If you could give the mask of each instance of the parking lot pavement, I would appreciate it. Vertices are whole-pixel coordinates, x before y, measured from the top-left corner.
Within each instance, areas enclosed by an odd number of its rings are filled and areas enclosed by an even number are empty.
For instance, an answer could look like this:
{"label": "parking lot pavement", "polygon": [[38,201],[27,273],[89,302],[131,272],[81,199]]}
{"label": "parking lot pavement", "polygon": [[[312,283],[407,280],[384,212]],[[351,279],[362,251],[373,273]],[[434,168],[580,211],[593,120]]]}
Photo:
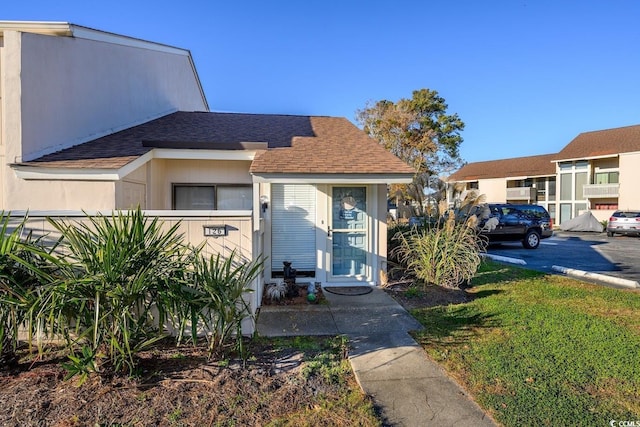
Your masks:
{"label": "parking lot pavement", "polygon": [[525,250],[520,242],[507,243],[489,246],[488,253],[505,257],[511,257],[524,262],[524,267],[546,272],[553,273],[553,266],[561,266],[567,268],[602,274],[640,282],[640,238],[633,236],[623,236],[607,237],[606,233],[573,232],[555,231],[553,237],[543,240],[537,250]]}

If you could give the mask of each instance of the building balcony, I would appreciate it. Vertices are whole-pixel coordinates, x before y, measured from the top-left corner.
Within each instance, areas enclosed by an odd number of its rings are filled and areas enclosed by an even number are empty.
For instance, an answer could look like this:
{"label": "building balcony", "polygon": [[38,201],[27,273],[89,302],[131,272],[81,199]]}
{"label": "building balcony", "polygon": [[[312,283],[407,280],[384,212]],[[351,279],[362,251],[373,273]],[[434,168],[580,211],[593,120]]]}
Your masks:
{"label": "building balcony", "polygon": [[536,201],[537,189],[534,187],[516,187],[512,188],[506,188],[506,201]]}
{"label": "building balcony", "polygon": [[583,186],[583,194],[585,198],[593,199],[596,198],[614,198],[619,196],[619,183],[613,184],[588,184]]}

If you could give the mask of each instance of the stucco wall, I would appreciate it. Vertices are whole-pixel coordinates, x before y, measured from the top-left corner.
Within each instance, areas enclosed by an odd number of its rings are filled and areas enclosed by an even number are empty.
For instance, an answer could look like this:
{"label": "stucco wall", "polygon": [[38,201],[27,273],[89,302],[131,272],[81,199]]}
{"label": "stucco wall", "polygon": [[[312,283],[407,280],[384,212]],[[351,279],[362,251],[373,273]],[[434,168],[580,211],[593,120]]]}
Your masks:
{"label": "stucco wall", "polygon": [[16,178],[14,172],[8,168],[7,175],[13,175],[13,179],[8,180],[5,189],[6,210],[89,210],[114,209],[115,197],[115,183],[106,181],[27,181]]}
{"label": "stucco wall", "polygon": [[485,194],[487,202],[506,202],[506,192],[507,182],[506,178],[496,178],[494,179],[487,179],[479,180],[478,185],[478,190],[480,194]]}
{"label": "stucco wall", "polygon": [[20,87],[11,89],[21,91],[18,104],[8,104],[12,108],[20,108],[22,115],[22,151],[14,154],[26,161],[51,151],[77,144],[175,110],[204,110],[206,106],[188,56],[83,39],[24,33],[5,32],[5,50],[14,50],[10,59],[20,62],[8,65],[15,71],[19,71]]}
{"label": "stucco wall", "polygon": [[373,254],[377,259],[373,266],[373,281],[378,285],[384,285],[387,277],[387,251],[388,247],[387,226],[387,185],[373,185],[373,191],[377,191],[377,203],[376,218],[374,218],[374,227],[375,233],[373,242],[377,242],[377,254]]}
{"label": "stucco wall", "polygon": [[148,165],[145,164],[122,179],[122,181],[115,183],[115,196],[116,200],[115,205],[115,209],[134,209],[138,207],[145,210],[147,207],[147,173]]}
{"label": "stucco wall", "polygon": [[640,210],[640,193],[638,190],[638,183],[640,183],[640,168],[637,166],[640,165],[640,153],[636,152],[637,153],[621,153],[619,159],[619,179],[620,183],[619,194],[619,201],[618,205],[619,209],[625,209]]}
{"label": "stucco wall", "polygon": [[201,184],[253,184],[249,173],[250,161],[190,160],[170,160],[154,159],[151,163],[151,173],[149,179],[150,192],[152,195],[148,209],[172,209],[172,184],[186,183]]}

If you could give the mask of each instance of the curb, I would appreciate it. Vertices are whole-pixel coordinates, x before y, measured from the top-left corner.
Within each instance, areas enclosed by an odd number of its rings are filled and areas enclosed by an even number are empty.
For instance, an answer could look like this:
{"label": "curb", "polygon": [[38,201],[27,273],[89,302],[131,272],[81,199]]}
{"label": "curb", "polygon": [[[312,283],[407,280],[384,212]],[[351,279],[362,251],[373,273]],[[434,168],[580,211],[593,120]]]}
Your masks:
{"label": "curb", "polygon": [[485,254],[480,254],[481,256],[489,258],[496,261],[504,262],[521,265],[526,265],[525,261],[521,259],[502,256],[484,253]]}
{"label": "curb", "polygon": [[553,265],[552,270],[560,272],[570,276],[595,280],[601,281],[607,283],[614,285],[622,286],[627,288],[634,289],[640,288],[640,284],[636,281],[606,275],[598,273],[589,272],[581,270],[573,269],[555,265]]}

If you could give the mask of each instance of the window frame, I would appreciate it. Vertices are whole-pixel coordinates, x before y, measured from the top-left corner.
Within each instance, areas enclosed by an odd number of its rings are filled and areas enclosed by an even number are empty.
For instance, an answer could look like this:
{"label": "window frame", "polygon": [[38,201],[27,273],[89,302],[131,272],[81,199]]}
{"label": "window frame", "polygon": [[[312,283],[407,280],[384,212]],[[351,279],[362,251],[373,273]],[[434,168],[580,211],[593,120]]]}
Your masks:
{"label": "window frame", "polygon": [[[171,202],[172,210],[176,210],[176,191],[178,187],[208,187],[213,188],[214,192],[214,210],[218,210],[218,205],[219,201],[218,190],[219,187],[223,187],[227,188],[231,187],[244,188],[250,188],[253,194],[253,186],[250,184],[224,183],[172,183],[171,194],[172,199]],[[197,210],[195,209],[180,209],[183,210]],[[253,211],[253,208],[249,209]]]}

